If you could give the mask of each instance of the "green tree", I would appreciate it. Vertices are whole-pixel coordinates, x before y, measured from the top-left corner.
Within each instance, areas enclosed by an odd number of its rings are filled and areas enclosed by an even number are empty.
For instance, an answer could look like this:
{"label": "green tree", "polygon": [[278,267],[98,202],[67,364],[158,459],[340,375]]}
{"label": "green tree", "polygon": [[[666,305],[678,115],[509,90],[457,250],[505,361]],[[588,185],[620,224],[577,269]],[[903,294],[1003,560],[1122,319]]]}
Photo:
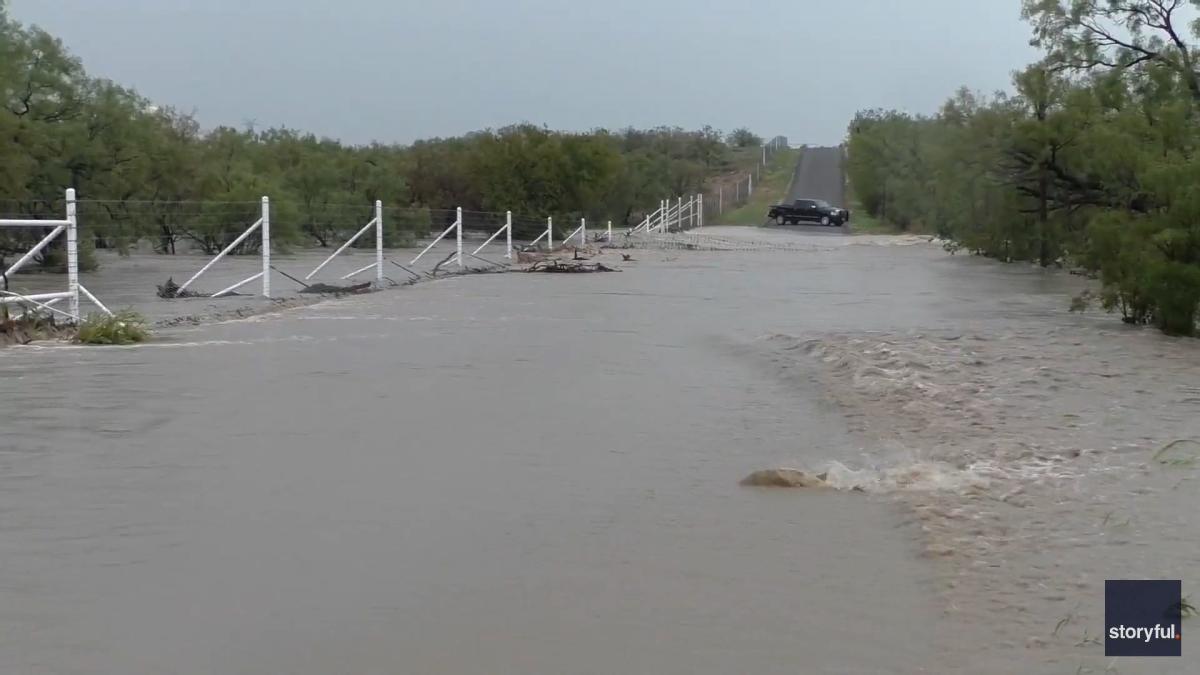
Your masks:
{"label": "green tree", "polygon": [[742,127],[737,129],[730,133],[728,140],[729,145],[739,148],[757,147],[763,145],[763,139],[746,128]]}

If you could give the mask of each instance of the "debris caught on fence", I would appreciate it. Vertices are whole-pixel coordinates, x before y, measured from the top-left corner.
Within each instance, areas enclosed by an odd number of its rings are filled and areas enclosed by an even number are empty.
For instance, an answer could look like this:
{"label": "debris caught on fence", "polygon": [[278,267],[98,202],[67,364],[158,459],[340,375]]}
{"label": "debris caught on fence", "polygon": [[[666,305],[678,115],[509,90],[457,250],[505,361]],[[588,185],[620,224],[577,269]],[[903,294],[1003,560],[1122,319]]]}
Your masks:
{"label": "debris caught on fence", "polygon": [[535,251],[526,251],[522,250],[517,252],[517,262],[521,264],[527,264],[539,262],[545,260],[551,254]]}
{"label": "debris caught on fence", "polygon": [[529,272],[552,273],[585,273],[608,272],[616,272],[621,271],[607,266],[602,263],[591,263],[553,259],[553,260],[535,262],[535,263],[522,271]]}
{"label": "debris caught on fence", "polygon": [[457,251],[453,251],[444,258],[444,259],[437,263],[430,274],[430,276],[435,276],[440,270],[440,268],[451,260],[456,258],[458,255]]}
{"label": "debris caught on fence", "polygon": [[73,329],[69,324],[57,323],[53,316],[44,316],[34,313],[28,313],[15,317],[9,317],[6,306],[0,306],[0,346],[15,344],[28,344],[36,340],[51,339],[59,339],[67,337]]}
{"label": "debris caught on fence", "polygon": [[[187,289],[182,289],[179,285],[174,282],[173,277],[168,279],[165,284],[157,285],[157,297],[165,299],[188,298],[211,298],[213,294],[209,293],[198,292]],[[244,294],[234,292],[230,292],[221,297],[243,296]]]}
{"label": "debris caught on fence", "polygon": [[305,294],[329,294],[336,295],[359,294],[369,292],[373,282],[364,282],[347,286],[338,286],[322,283],[311,284],[298,292]]}

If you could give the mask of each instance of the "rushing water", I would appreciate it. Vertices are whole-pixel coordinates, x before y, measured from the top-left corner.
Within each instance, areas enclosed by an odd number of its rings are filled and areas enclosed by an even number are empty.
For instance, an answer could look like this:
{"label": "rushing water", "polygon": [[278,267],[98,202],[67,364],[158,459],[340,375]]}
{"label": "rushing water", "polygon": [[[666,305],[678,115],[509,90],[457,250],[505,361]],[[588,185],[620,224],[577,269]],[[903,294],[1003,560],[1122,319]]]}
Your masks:
{"label": "rushing water", "polygon": [[[1187,564],[1197,560],[1195,468],[1152,462],[1154,449],[1175,438],[1200,438],[1200,346],[1115,324],[1111,316],[1066,314],[1067,300],[1085,283],[1076,277],[946,255],[932,245],[884,245],[884,240],[756,233],[791,250],[719,252],[638,251],[620,274],[465,277],[218,324],[172,329],[150,346],[104,349],[54,346],[0,350],[0,673],[731,673],[1100,672],[1103,578],[1191,578]],[[764,491],[737,486],[750,471],[783,465],[827,470],[840,491]],[[1120,672],[1195,672],[1195,657],[1171,662],[1120,664]]]}

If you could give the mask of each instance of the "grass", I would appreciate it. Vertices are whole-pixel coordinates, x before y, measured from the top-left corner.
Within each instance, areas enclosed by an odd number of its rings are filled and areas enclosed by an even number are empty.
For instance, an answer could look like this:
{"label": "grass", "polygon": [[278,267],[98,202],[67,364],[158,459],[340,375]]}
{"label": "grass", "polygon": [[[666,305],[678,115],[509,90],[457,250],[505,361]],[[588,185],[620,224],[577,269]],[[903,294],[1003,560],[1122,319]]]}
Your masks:
{"label": "grass", "polygon": [[801,153],[800,149],[785,149],[775,153],[763,172],[761,181],[756,181],[753,194],[744,205],[727,211],[718,217],[715,224],[724,225],[757,225],[764,222],[770,206],[785,199]]}
{"label": "grass", "polygon": [[761,160],[762,154],[762,148],[758,146],[742,148],[735,148],[730,151],[729,160],[729,164],[736,169],[744,171],[752,169],[757,166]]}
{"label": "grass", "polygon": [[111,317],[106,315],[90,315],[79,325],[75,341],[80,344],[101,345],[124,345],[143,342],[149,338],[149,332],[144,317],[131,310],[124,310]]}
{"label": "grass", "polygon": [[846,197],[851,215],[850,225],[852,233],[871,234],[900,234],[901,230],[895,226],[885,222],[869,214],[855,193],[852,185],[847,184]]}

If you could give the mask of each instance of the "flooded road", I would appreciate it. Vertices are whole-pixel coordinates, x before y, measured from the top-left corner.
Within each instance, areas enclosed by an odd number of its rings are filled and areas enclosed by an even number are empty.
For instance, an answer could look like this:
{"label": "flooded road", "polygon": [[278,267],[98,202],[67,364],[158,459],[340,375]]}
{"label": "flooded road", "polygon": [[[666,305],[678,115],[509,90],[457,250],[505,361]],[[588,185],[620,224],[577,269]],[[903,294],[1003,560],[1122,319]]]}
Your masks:
{"label": "flooded road", "polygon": [[[214,325],[170,329],[154,344],[132,348],[11,348],[0,353],[0,673],[763,673],[1070,672],[1107,663],[1094,643],[1105,576],[1185,578],[1196,555],[1194,468],[1150,462],[1153,449],[1174,438],[1200,436],[1197,345],[1119,326],[1110,316],[1065,314],[1068,297],[1085,283],[1075,277],[947,255],[933,245],[730,229],[714,235],[773,239],[786,251],[638,251],[620,274],[464,277]],[[765,492],[737,486],[750,471],[784,465],[828,469],[841,491]],[[1120,672],[1194,672],[1188,658],[1145,670],[1123,664]]]}

